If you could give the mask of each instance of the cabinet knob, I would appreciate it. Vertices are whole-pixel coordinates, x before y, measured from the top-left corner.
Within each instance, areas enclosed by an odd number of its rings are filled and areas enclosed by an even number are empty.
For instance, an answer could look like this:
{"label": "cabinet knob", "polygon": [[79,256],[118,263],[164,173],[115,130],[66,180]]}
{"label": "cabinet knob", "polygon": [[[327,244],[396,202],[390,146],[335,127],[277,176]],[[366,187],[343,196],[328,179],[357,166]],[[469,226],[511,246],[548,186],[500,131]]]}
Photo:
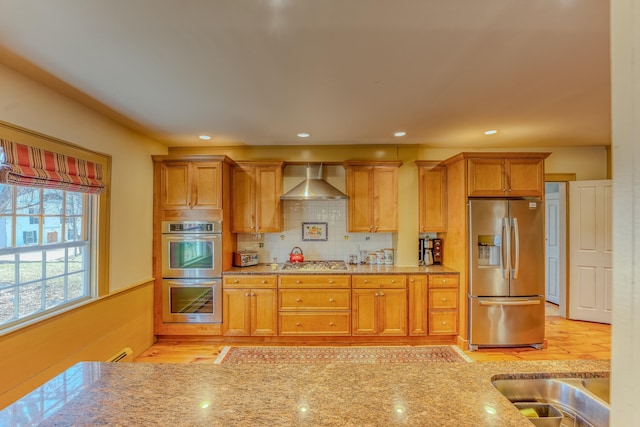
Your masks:
{"label": "cabinet knob", "polygon": [[301,323],[300,322],[296,322],[296,326],[301,326]]}
{"label": "cabinet knob", "polygon": [[442,321],[442,325],[447,325],[447,322],[446,321]]}
{"label": "cabinet knob", "polygon": [[380,292],[380,296],[382,297],[386,295],[382,292]]}
{"label": "cabinet knob", "polygon": [[365,278],[364,283],[368,283],[368,279],[367,281]]}
{"label": "cabinet knob", "polygon": [[446,302],[447,300],[446,296],[445,298],[444,296],[442,299],[443,302]]}
{"label": "cabinet knob", "polygon": [[235,279],[234,281],[233,279],[233,283],[237,283],[235,284],[239,283],[239,280]]}
{"label": "cabinet knob", "polygon": [[329,325],[329,326],[333,327],[331,326],[334,326],[334,322],[330,322]]}
{"label": "cabinet knob", "polygon": [[410,282],[413,283],[415,282],[415,279],[410,279]]}
{"label": "cabinet knob", "polygon": [[246,292],[245,297],[249,297],[250,295],[251,294],[247,293]]}
{"label": "cabinet knob", "polygon": [[333,284],[334,282],[334,280],[329,280],[328,282],[329,284]]}
{"label": "cabinet knob", "polygon": [[261,282],[262,284],[266,284],[267,283],[266,280],[262,280]]}
{"label": "cabinet knob", "polygon": [[442,282],[444,284],[448,283],[447,282],[447,279],[443,279]]}
{"label": "cabinet knob", "polygon": [[296,280],[296,284],[300,284],[302,282],[300,280]]}
{"label": "cabinet knob", "polygon": [[296,301],[296,302],[300,303],[302,301],[301,298],[297,298]]}
{"label": "cabinet knob", "polygon": [[394,278],[392,281],[391,279],[391,282],[392,284],[397,282],[396,281]]}
{"label": "cabinet knob", "polygon": [[329,298],[329,302],[332,303],[334,302],[334,299],[333,298]]}

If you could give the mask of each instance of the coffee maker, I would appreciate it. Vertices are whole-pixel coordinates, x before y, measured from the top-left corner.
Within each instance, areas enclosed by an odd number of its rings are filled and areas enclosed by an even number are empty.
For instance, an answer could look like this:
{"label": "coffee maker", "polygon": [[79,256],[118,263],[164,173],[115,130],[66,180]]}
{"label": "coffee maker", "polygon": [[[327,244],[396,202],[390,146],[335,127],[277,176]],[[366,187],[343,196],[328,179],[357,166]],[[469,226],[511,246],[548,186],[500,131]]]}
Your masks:
{"label": "coffee maker", "polygon": [[419,264],[424,266],[435,265],[442,265],[442,239],[436,238],[433,239],[429,238],[419,238]]}

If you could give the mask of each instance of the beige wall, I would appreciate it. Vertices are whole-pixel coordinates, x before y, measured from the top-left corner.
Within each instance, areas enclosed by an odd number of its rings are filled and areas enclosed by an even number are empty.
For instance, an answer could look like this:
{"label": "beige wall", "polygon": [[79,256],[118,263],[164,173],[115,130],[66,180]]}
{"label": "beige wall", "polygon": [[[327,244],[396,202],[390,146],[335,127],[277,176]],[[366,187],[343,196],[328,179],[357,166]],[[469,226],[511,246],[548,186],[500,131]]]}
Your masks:
{"label": "beige wall", "polygon": [[99,114],[17,73],[6,66],[0,65],[0,120],[96,151],[112,155],[111,209],[110,222],[110,279],[109,290],[114,291],[151,278],[152,253],[152,208],[153,168],[151,154],[166,154],[166,147],[119,125]]}

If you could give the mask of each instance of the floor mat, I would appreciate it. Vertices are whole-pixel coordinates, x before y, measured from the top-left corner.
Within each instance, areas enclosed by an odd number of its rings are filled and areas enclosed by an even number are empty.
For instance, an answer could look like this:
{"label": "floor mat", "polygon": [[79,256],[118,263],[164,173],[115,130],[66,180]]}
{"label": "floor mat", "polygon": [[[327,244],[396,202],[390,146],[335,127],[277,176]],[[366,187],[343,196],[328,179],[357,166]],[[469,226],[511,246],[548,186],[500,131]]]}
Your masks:
{"label": "floor mat", "polygon": [[257,347],[233,346],[225,347],[218,357],[215,363],[220,364],[276,364],[280,363],[299,364],[328,363],[405,363],[428,362],[472,362],[457,346],[406,346],[338,347]]}

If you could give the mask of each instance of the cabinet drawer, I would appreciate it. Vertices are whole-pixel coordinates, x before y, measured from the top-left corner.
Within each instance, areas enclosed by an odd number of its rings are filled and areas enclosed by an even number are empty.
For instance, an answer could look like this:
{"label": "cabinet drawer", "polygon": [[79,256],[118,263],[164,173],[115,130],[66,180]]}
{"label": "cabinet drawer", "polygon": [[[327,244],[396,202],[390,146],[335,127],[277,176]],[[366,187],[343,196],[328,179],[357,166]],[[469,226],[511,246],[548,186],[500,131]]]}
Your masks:
{"label": "cabinet drawer", "polygon": [[223,288],[276,288],[276,276],[272,275],[238,275],[236,276],[223,276]]}
{"label": "cabinet drawer", "polygon": [[429,305],[431,309],[457,309],[458,291],[453,289],[437,289],[433,290],[430,290],[429,299]]}
{"label": "cabinet drawer", "polygon": [[458,330],[457,325],[457,311],[431,311],[429,317],[429,335],[450,335],[457,334]]}
{"label": "cabinet drawer", "polygon": [[354,275],[352,278],[352,288],[406,288],[406,276],[402,275]]}
{"label": "cabinet drawer", "polygon": [[457,274],[445,275],[440,275],[431,274],[429,277],[429,288],[436,287],[458,287],[459,283],[459,277]]}
{"label": "cabinet drawer", "polygon": [[350,297],[351,293],[349,289],[327,290],[316,289],[308,290],[283,289],[279,291],[279,310],[350,310]]}
{"label": "cabinet drawer", "polygon": [[279,287],[284,288],[350,288],[350,275],[315,275],[311,274],[309,275],[279,275]]}
{"label": "cabinet drawer", "polygon": [[280,335],[350,335],[350,327],[351,321],[349,312],[325,313],[294,313],[280,312]]}

